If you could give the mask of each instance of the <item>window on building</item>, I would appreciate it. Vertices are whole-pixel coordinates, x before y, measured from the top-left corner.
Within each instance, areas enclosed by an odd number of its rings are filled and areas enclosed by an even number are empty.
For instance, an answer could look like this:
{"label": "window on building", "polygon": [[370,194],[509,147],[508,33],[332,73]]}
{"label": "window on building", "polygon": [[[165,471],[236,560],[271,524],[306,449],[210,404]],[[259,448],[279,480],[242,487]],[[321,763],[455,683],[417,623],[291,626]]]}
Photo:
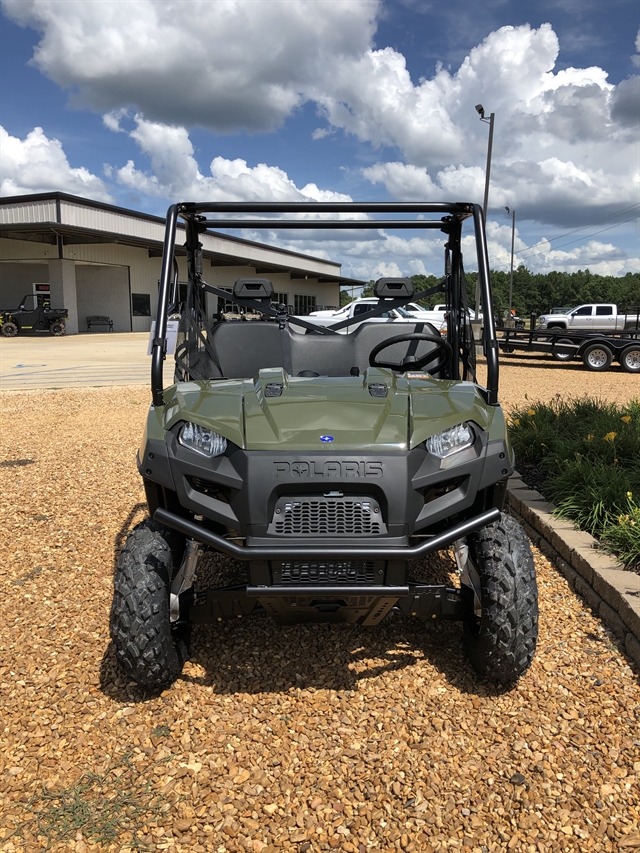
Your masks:
{"label": "window on building", "polygon": [[132,293],[132,312],[133,316],[151,316],[151,311],[150,294],[140,294]]}
{"label": "window on building", "polygon": [[307,315],[316,309],[316,295],[298,294],[294,294],[294,313],[297,315]]}
{"label": "window on building", "polygon": [[288,293],[276,292],[273,297],[273,301],[277,304],[281,304],[288,305]]}
{"label": "window on building", "polygon": [[[231,313],[240,314],[240,306],[230,300],[228,300],[218,297],[218,313]],[[227,293],[232,294],[232,288],[219,288]]]}

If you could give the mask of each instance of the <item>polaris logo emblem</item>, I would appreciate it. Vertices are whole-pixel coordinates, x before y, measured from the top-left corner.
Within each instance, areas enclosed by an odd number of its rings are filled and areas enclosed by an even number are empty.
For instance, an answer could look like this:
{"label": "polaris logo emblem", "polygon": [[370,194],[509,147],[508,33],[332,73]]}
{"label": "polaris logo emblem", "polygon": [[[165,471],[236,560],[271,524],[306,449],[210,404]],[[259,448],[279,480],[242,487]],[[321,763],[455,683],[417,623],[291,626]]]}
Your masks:
{"label": "polaris logo emblem", "polygon": [[332,479],[361,478],[380,478],[383,474],[383,464],[379,461],[347,460],[316,460],[312,461],[298,461],[290,462],[286,461],[274,462],[274,473],[277,478],[297,479],[314,478]]}

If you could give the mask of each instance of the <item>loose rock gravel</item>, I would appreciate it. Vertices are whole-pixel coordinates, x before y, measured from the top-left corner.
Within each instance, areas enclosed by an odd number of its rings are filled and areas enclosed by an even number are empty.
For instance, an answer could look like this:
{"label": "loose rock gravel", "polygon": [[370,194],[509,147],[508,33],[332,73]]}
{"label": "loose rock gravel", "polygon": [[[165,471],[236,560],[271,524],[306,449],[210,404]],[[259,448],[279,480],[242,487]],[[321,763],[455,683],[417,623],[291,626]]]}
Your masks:
{"label": "loose rock gravel", "polygon": [[[0,456],[4,486],[2,496],[0,686],[0,850],[118,851],[138,849],[227,853],[412,851],[521,852],[640,850],[640,679],[622,651],[544,558],[536,552],[541,611],[539,649],[532,668],[511,691],[497,690],[474,675],[462,653],[461,626],[394,617],[375,628],[324,625],[278,628],[262,617],[194,629],[192,655],[179,682],[161,695],[149,696],[118,674],[107,634],[114,559],[128,530],[144,516],[143,493],[133,460],[148,404],[148,388],[127,388],[3,393]],[[637,376],[571,373],[577,393],[639,397]],[[538,397],[536,369],[503,365],[503,397],[507,406]],[[448,554],[413,568],[432,577],[451,578],[452,562]],[[543,380],[544,396],[567,392],[569,373],[562,372],[553,386]],[[209,561],[208,572],[233,571],[230,563]]]}

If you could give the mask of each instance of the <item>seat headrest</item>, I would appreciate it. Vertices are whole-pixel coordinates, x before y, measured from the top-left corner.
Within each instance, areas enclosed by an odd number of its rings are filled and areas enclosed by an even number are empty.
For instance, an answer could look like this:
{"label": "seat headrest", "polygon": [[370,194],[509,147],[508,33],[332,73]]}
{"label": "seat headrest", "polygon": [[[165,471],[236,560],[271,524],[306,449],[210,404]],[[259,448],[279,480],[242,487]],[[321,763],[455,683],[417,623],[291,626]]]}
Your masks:
{"label": "seat headrest", "polygon": [[375,282],[374,289],[374,295],[379,298],[400,298],[404,297],[411,298],[414,293],[414,284],[410,278],[380,278]]}
{"label": "seat headrest", "polygon": [[274,292],[273,285],[271,281],[265,278],[244,278],[235,281],[233,288],[233,295],[237,298],[248,298],[260,300],[265,299],[272,299]]}

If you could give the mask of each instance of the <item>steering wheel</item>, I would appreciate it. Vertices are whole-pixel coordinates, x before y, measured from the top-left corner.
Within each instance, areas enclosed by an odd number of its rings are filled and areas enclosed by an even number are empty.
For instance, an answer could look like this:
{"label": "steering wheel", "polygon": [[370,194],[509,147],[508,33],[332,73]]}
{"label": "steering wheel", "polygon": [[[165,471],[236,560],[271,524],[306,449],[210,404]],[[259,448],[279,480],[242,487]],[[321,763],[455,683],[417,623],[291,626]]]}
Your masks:
{"label": "steering wheel", "polygon": [[[438,334],[420,333],[408,333],[389,338],[375,346],[371,351],[369,357],[369,365],[373,367],[380,367],[389,368],[401,372],[406,372],[410,370],[420,370],[441,354],[440,360],[428,369],[428,373],[436,373],[446,364],[452,354],[452,346]],[[396,344],[410,341],[423,341],[436,344],[436,348],[419,357],[412,355],[405,356],[400,364],[376,360],[376,356],[385,349]]]}

